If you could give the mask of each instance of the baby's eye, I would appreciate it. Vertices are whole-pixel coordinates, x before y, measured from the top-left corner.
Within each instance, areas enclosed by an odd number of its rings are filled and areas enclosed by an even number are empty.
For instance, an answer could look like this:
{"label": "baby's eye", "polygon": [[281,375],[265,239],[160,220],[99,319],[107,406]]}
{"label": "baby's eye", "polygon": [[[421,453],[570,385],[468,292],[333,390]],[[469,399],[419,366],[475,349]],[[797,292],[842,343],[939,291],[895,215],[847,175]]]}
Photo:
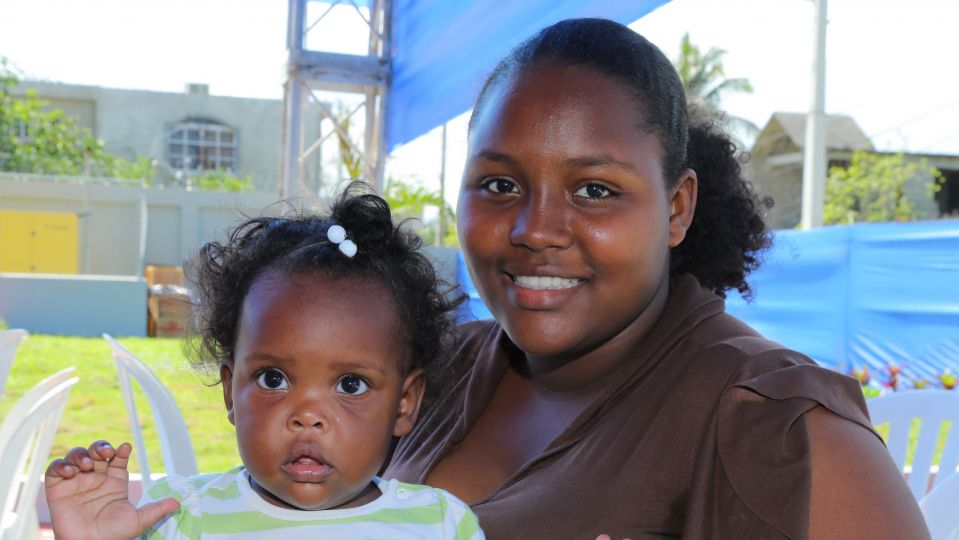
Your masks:
{"label": "baby's eye", "polygon": [[504,177],[496,177],[485,180],[481,186],[487,190],[496,193],[514,193],[518,192],[518,188],[514,182]]}
{"label": "baby's eye", "polygon": [[597,183],[589,183],[576,191],[573,195],[589,199],[599,199],[609,197],[613,195],[613,193],[609,188]]}
{"label": "baby's eye", "polygon": [[366,393],[369,389],[368,385],[363,379],[356,375],[349,374],[344,376],[337,382],[336,391],[342,393],[353,396],[358,396]]}
{"label": "baby's eye", "polygon": [[280,370],[274,369],[266,369],[259,374],[256,381],[258,385],[262,388],[270,390],[282,390],[288,388],[289,384],[284,374]]}

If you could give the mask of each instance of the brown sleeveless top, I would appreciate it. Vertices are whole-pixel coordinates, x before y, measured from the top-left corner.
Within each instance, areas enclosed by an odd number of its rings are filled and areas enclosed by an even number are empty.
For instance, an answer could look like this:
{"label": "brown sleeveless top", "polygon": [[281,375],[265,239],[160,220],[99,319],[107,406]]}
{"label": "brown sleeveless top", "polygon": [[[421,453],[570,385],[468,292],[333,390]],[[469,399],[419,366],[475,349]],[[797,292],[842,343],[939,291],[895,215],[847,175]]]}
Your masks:
{"label": "brown sleeveless top", "polygon": [[[617,379],[539,456],[525,465],[490,495],[472,505],[489,539],[593,539],[602,532],[617,540],[670,537],[697,538],[806,538],[810,500],[810,456],[803,414],[818,405],[871,430],[862,394],[856,380],[815,365],[809,358],[766,339],[724,311],[723,300],[704,289],[689,275],[673,279],[665,312]],[[422,484],[431,470],[463,438],[480,415],[508,366],[508,338],[496,323],[483,321],[464,325],[453,358],[458,374],[448,388],[438,389],[441,397],[422,415],[413,432],[401,440],[384,477]]]}

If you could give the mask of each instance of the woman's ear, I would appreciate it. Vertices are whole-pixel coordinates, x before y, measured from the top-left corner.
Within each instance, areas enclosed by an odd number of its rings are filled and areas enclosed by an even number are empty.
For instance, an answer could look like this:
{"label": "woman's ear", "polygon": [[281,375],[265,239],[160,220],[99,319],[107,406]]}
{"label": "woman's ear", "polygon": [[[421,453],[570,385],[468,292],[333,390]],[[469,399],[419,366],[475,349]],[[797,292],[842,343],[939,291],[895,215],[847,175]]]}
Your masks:
{"label": "woman's ear", "polygon": [[232,369],[228,363],[225,362],[221,364],[220,373],[224,401],[230,423],[235,425],[234,414],[232,391]]}
{"label": "woman's ear", "polygon": [[681,174],[675,186],[671,191],[670,200],[669,233],[669,248],[677,247],[684,239],[693,219],[697,200],[698,182],[696,173],[691,169],[686,169]]}
{"label": "woman's ear", "polygon": [[401,437],[409,433],[412,429],[417,419],[425,389],[426,381],[424,373],[421,369],[413,369],[405,378],[404,380],[397,412],[397,416],[393,431],[393,435],[397,437]]}

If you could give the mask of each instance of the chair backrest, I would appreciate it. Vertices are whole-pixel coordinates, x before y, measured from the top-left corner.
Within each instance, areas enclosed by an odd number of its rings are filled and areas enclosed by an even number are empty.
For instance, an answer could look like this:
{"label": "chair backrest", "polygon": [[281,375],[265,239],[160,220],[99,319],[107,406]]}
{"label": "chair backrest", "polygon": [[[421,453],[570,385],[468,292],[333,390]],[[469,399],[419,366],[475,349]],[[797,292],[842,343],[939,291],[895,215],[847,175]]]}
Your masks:
{"label": "chair backrest", "polygon": [[[873,424],[878,426],[889,422],[887,446],[897,466],[904,471],[909,443],[910,431],[913,419],[918,419],[920,423],[912,465],[907,482],[914,496],[919,500],[924,496],[933,481],[937,484],[955,474],[959,460],[959,391],[935,390],[912,390],[889,394],[867,400],[867,404]],[[948,433],[935,477],[931,477],[934,456],[943,422],[952,422],[952,427]]]}
{"label": "chair backrest", "polygon": [[924,497],[920,500],[919,505],[925,519],[933,540],[959,540],[959,475],[954,475],[947,479],[936,483],[935,487]]}
{"label": "chair backrest", "polygon": [[164,464],[167,474],[190,476],[199,474],[193,447],[186,424],[172,395],[152,371],[121,344],[107,334],[103,334],[103,338],[109,342],[116,365],[121,388],[128,413],[141,472],[144,491],[151,483],[150,470],[129,376],[133,376],[142,388],[149,402],[156,426]]}
{"label": "chair backrest", "polygon": [[[0,427],[0,513],[4,517],[0,539],[23,539],[28,531],[36,529],[34,509],[41,480],[41,475],[47,461],[59,421],[71,387],[78,381],[78,377],[71,377],[74,368],[68,368],[47,378],[23,395],[14,405]],[[24,473],[26,480],[21,487],[20,479]]]}
{"label": "chair backrest", "polygon": [[27,331],[22,329],[0,330],[0,395],[2,395],[7,377],[15,357],[16,351],[21,341],[25,339],[28,335]]}

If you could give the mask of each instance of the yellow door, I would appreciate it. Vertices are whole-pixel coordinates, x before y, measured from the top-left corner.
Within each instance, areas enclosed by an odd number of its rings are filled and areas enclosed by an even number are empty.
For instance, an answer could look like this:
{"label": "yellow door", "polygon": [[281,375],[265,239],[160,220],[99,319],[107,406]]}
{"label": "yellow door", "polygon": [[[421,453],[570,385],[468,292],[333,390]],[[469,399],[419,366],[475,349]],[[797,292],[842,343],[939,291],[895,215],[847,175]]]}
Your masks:
{"label": "yellow door", "polygon": [[0,272],[21,272],[75,274],[78,270],[77,215],[72,213],[0,211]]}

